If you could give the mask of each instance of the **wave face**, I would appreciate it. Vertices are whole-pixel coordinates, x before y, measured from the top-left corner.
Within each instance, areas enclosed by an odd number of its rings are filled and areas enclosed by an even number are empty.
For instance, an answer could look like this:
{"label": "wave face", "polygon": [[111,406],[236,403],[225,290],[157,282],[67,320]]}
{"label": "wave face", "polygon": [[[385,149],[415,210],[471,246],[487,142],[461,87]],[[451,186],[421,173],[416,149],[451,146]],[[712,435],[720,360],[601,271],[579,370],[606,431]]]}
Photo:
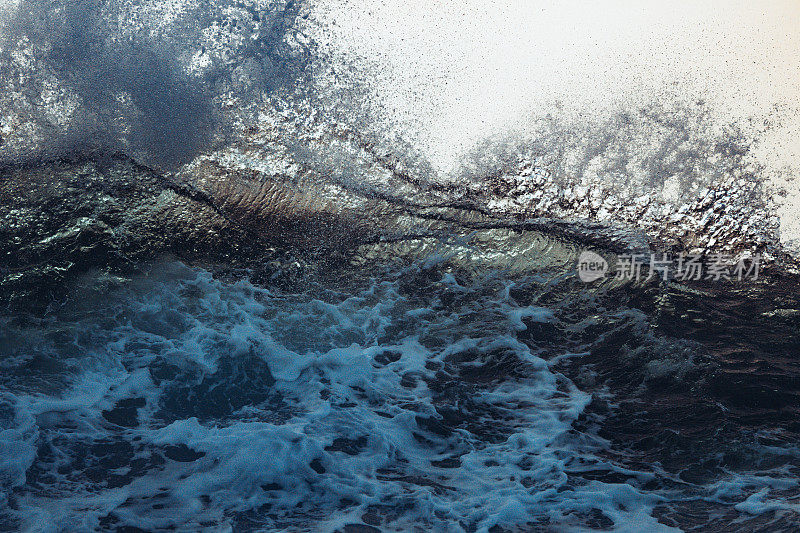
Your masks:
{"label": "wave face", "polygon": [[[640,227],[652,240],[698,252],[766,253],[776,258],[795,251],[797,197],[791,184],[800,152],[792,141],[800,138],[791,32],[775,32],[780,10],[755,16],[745,8],[731,10],[719,21],[702,8],[687,8],[681,18],[660,11],[589,13],[563,6],[537,11],[510,5],[501,8],[468,3],[458,9],[440,6],[423,16],[396,4],[356,5],[321,2],[50,2],[31,0],[5,6],[0,79],[9,90],[0,95],[0,162],[15,167],[66,156],[122,152],[211,196],[219,193],[258,197],[269,182],[288,182],[303,195],[334,205],[342,201],[327,190],[330,183],[413,205],[466,204],[501,217],[583,219]],[[572,17],[587,28],[569,41],[547,28]],[[766,83],[752,69],[752,52],[759,49],[772,78]],[[660,17],[656,32],[634,31],[632,25],[653,22],[650,17]],[[763,33],[775,35],[774,48],[789,55],[763,49]],[[497,27],[496,35],[487,36],[484,27]]]}

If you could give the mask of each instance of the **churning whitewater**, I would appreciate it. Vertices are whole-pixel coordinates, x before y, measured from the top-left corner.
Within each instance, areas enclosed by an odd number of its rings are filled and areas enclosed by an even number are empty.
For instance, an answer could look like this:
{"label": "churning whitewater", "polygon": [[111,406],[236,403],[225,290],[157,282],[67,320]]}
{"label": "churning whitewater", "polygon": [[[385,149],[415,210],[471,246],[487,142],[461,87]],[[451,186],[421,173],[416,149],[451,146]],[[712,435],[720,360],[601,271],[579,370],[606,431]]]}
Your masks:
{"label": "churning whitewater", "polygon": [[[112,529],[128,526],[146,530],[373,530],[368,528],[487,531],[498,525],[546,529],[610,529],[652,531],[719,522],[721,531],[731,525],[725,509],[740,511],[735,522],[753,528],[796,518],[797,506],[783,499],[797,489],[797,446],[769,429],[722,429],[732,415],[703,389],[715,386],[697,376],[719,370],[703,344],[657,333],[644,311],[614,302],[622,297],[588,293],[579,282],[553,270],[511,280],[498,274],[454,276],[444,259],[434,259],[345,288],[310,286],[300,292],[216,279],[210,273],[175,263],[160,264],[133,280],[85,278],[69,300],[43,318],[4,318],[2,334],[2,473],[6,496],[5,527],[42,531]],[[668,451],[657,441],[622,449],[602,428],[622,423],[677,440]],[[693,398],[684,430],[666,428],[656,412],[675,395]],[[724,424],[698,449],[680,439],[714,413]],[[669,390],[653,406],[651,387]],[[639,403],[633,411],[619,402]]]}

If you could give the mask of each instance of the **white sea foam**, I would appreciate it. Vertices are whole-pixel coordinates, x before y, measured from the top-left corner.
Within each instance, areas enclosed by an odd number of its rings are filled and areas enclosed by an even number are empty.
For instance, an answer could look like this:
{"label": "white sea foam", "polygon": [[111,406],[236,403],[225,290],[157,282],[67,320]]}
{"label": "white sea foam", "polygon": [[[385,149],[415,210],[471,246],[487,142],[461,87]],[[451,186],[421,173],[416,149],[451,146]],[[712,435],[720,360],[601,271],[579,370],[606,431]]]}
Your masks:
{"label": "white sea foam", "polygon": [[[446,305],[434,297],[404,293],[396,281],[382,281],[355,293],[296,294],[273,292],[242,282],[232,284],[214,279],[209,273],[172,264],[101,298],[86,296],[61,311],[57,321],[44,324],[46,342],[28,348],[61,358],[73,347],[72,371],[61,389],[44,393],[25,387],[26,376],[8,385],[19,392],[4,397],[4,428],[0,433],[0,473],[14,503],[12,514],[28,530],[92,529],[109,520],[151,530],[175,526],[182,530],[245,528],[280,530],[291,524],[302,529],[332,531],[371,513],[382,518],[387,529],[404,530],[417,525],[437,531],[533,524],[581,528],[592,515],[621,531],[671,531],[653,516],[653,508],[669,500],[670,494],[640,488],[656,474],[626,469],[602,456],[609,443],[590,431],[573,429],[592,399],[556,368],[569,352],[545,361],[515,335],[530,325],[558,323],[554,310],[515,304],[504,284],[462,285],[446,275],[439,284],[457,297]],[[706,498],[735,503],[747,514],[778,508],[767,492],[787,488],[776,479],[722,481]],[[581,478],[581,472],[602,471],[631,479],[626,483]],[[123,404],[140,398],[134,423],[125,422]],[[55,329],[73,340],[58,348]],[[496,361],[506,374],[492,380],[491,371]]]}

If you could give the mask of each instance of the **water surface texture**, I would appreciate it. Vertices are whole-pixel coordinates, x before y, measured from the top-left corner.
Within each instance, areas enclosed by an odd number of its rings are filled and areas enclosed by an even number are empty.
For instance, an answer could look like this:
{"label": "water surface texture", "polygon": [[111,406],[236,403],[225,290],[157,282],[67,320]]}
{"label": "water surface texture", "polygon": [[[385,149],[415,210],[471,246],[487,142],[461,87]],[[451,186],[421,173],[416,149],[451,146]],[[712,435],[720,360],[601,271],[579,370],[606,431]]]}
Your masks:
{"label": "water surface texture", "polygon": [[742,305],[740,296],[689,295],[663,287],[609,287],[587,291],[576,278],[548,269],[522,276],[459,273],[442,260],[391,271],[346,288],[310,286],[300,292],[215,279],[210,273],[175,263],[160,264],[139,278],[123,282],[86,279],[74,298],[45,318],[4,317],[2,339],[4,526],[46,530],[137,527],[141,529],[331,530],[361,523],[389,530],[489,530],[493,528],[632,530],[791,530],[798,522],[797,326],[797,297],[785,294],[780,318],[766,299]]}

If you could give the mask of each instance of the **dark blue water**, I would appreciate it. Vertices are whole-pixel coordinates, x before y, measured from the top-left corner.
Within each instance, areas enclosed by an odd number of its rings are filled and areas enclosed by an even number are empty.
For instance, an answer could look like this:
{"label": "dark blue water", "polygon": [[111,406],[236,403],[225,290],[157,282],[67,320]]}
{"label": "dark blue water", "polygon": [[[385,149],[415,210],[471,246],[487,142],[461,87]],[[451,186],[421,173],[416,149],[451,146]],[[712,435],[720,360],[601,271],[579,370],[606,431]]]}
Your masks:
{"label": "dark blue water", "polygon": [[721,531],[795,530],[798,523],[798,392],[796,296],[784,291],[782,301],[753,287],[692,293],[655,286],[588,288],[571,275],[548,269],[519,276],[490,271],[466,273],[446,261],[428,261],[332,285],[259,286],[174,263],[157,265],[133,280],[86,279],[48,317],[4,316],[0,338],[0,479],[2,483],[1,529],[43,531],[105,530],[364,531],[434,531],[688,530]]}

